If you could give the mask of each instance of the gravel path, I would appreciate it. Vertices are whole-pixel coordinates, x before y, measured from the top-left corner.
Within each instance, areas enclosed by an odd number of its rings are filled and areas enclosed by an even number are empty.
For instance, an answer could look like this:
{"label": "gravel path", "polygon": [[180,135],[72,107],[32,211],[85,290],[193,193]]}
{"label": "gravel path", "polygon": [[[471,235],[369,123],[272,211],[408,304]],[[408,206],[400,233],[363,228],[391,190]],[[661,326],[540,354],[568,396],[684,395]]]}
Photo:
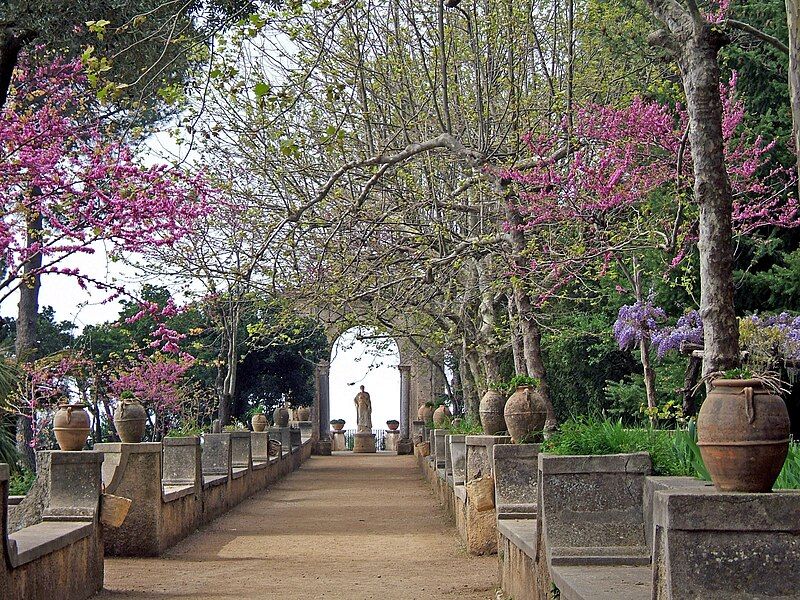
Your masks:
{"label": "gravel path", "polygon": [[97,596],[98,600],[137,599],[176,599],[180,598],[288,600],[311,599],[384,600],[458,599],[469,600],[495,599],[497,557],[469,557],[461,547],[454,526],[448,522],[416,468],[413,457],[383,454],[359,455],[344,453],[328,457],[313,457],[303,467],[268,490],[253,497],[182,542],[157,559],[105,559],[105,591]]}

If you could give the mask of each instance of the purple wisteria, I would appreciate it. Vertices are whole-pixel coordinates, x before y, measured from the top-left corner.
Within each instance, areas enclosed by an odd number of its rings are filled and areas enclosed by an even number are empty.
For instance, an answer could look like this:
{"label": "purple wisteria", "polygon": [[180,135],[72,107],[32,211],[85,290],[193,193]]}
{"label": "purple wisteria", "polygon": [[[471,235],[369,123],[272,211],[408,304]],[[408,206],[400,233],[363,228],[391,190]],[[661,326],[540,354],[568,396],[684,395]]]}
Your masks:
{"label": "purple wisteria", "polygon": [[613,330],[614,336],[622,350],[630,350],[644,339],[649,341],[653,338],[653,334],[660,330],[659,323],[666,321],[666,314],[663,309],[654,305],[652,295],[645,301],[638,301],[632,305],[625,305],[620,308]]}

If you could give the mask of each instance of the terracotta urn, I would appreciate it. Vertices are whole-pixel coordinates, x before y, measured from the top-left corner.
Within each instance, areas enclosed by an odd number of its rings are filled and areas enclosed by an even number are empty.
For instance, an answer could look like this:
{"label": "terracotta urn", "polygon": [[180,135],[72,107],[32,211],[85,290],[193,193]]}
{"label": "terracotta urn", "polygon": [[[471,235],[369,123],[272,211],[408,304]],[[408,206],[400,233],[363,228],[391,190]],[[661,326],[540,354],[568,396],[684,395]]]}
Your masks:
{"label": "terracotta urn", "polygon": [[700,410],[697,423],[698,442],[703,460],[716,488],[725,492],[769,492],[780,473],[787,455],[789,444],[790,422],[785,402],[778,396],[770,392],[759,380],[715,379],[711,384],[711,389]]}
{"label": "terracotta urn", "polygon": [[343,428],[345,423],[340,421],[338,422],[331,422],[332,428],[336,431],[341,431]]}
{"label": "terracotta urn", "polygon": [[485,434],[490,435],[495,435],[500,432],[507,430],[503,412],[505,403],[505,397],[499,390],[489,389],[483,396],[479,405],[479,413],[481,424]]}
{"label": "terracotta urn", "polygon": [[70,404],[65,402],[59,404],[53,420],[53,427],[56,438],[60,448],[64,451],[79,451],[83,449],[86,444],[87,439],[90,429],[90,419],[88,413],[84,410],[85,404]]}
{"label": "terracotta urn", "polygon": [[274,410],[273,415],[273,422],[276,427],[287,427],[288,425],[290,416],[289,411],[285,406],[279,406]]}
{"label": "terracotta urn", "polygon": [[121,442],[126,443],[140,443],[144,436],[147,419],[147,412],[140,402],[135,398],[123,398],[118,402],[113,415],[114,425]]}
{"label": "terracotta urn", "polygon": [[261,432],[265,431],[268,425],[268,420],[266,416],[262,413],[256,413],[251,418],[251,424],[253,431],[257,432]]}
{"label": "terracotta urn", "polygon": [[418,418],[424,422],[424,423],[428,423],[432,420],[434,411],[433,407],[426,404],[423,405],[418,408]]}
{"label": "terracotta urn", "polygon": [[518,386],[515,391],[508,399],[504,408],[503,413],[507,429],[514,443],[520,443],[534,433],[543,429],[546,419],[546,411],[543,398],[536,388],[532,386]]}
{"label": "terracotta urn", "polygon": [[440,405],[434,412],[432,418],[435,426],[439,427],[445,425],[448,420],[453,416],[449,409],[446,405]]}
{"label": "terracotta urn", "polygon": [[386,424],[390,431],[396,431],[399,427],[399,421],[395,420],[390,420],[386,422]]}
{"label": "terracotta urn", "polygon": [[299,421],[310,421],[310,412],[311,412],[309,408],[304,406],[297,409],[297,416]]}

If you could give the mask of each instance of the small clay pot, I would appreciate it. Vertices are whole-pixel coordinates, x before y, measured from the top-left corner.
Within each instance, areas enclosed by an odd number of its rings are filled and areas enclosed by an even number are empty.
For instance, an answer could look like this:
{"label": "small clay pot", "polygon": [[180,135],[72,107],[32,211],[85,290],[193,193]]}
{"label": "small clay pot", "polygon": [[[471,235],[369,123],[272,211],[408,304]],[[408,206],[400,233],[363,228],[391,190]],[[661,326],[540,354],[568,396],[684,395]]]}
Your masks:
{"label": "small clay pot", "polygon": [[546,419],[546,411],[544,401],[540,393],[533,386],[518,386],[515,391],[509,398],[505,405],[503,414],[508,431],[514,443],[519,443],[532,433],[543,430]]}
{"label": "small clay pot", "polygon": [[504,407],[506,400],[503,394],[497,390],[489,389],[482,398],[479,405],[479,414],[482,427],[486,435],[495,435],[500,432],[507,430],[504,414]]}
{"label": "small clay pot", "polygon": [[70,404],[66,402],[59,404],[54,416],[53,425],[55,436],[61,450],[66,451],[80,451],[85,447],[90,428],[90,419],[84,404]]}
{"label": "small clay pot", "polygon": [[433,407],[426,405],[421,405],[418,410],[418,416],[419,420],[422,420],[425,424],[432,420],[434,411]]}
{"label": "small clay pot", "polygon": [[697,423],[698,442],[703,460],[715,486],[720,492],[770,492],[782,468],[788,452],[790,427],[788,412],[783,399],[767,390],[759,380],[715,379],[711,384],[711,388],[699,412]]}
{"label": "small clay pot", "polygon": [[147,414],[145,409],[136,398],[125,398],[118,402],[113,415],[114,426],[122,443],[140,443],[144,436],[147,419]]}
{"label": "small clay pot", "polygon": [[435,426],[439,427],[445,424],[448,419],[452,417],[452,414],[449,409],[446,405],[440,405],[434,412],[432,418]]}
{"label": "small clay pot", "polygon": [[386,424],[390,431],[396,431],[399,427],[399,421],[395,420],[390,420],[386,422]]}
{"label": "small clay pot", "polygon": [[289,422],[289,417],[290,417],[288,409],[284,406],[280,406],[274,410],[273,415],[273,422],[276,427],[287,427]]}
{"label": "small clay pot", "polygon": [[310,409],[307,407],[301,407],[297,409],[297,416],[299,421],[310,421]]}
{"label": "small clay pot", "polygon": [[333,422],[335,423],[331,423],[331,425],[335,431],[341,431],[346,423],[340,422]]}
{"label": "small clay pot", "polygon": [[256,413],[251,418],[251,424],[253,431],[257,432],[261,432],[265,431],[268,425],[268,421],[266,416],[262,413]]}

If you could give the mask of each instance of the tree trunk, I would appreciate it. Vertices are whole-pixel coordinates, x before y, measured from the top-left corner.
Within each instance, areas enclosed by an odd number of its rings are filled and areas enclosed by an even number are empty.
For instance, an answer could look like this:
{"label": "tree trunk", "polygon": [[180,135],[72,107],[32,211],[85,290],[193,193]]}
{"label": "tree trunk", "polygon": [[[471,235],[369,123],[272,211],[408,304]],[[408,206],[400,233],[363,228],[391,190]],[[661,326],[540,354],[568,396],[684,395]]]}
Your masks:
{"label": "tree trunk", "polygon": [[722,106],[719,89],[720,79],[718,52],[728,40],[719,28],[706,22],[698,12],[693,15],[673,0],[647,0],[657,17],[669,27],[671,35],[665,40],[663,34],[654,40],[672,50],[677,57],[686,97],[694,181],[694,197],[700,209],[698,249],[699,253],[701,293],[700,312],[704,325],[704,374],[736,367],[740,364],[738,326],[734,311],[732,207],[732,198],[725,163],[722,129]]}
{"label": "tree trunk", "polygon": [[[529,375],[539,380],[539,390],[545,405],[547,415],[545,427],[545,431],[553,431],[557,426],[558,422],[549,389],[546,367],[544,363],[541,345],[541,332],[534,317],[534,308],[529,296],[521,281],[515,280],[513,286],[522,337],[526,367]],[[519,270],[525,269],[523,253],[527,245],[522,228],[523,221],[521,216],[514,204],[514,199],[510,193],[506,195],[506,214],[509,225],[509,232],[513,252],[512,261],[515,267]]]}
{"label": "tree trunk", "polygon": [[35,37],[35,33],[31,30],[6,25],[0,28],[0,109],[4,108],[13,77],[13,73],[18,61],[19,55],[23,47]]}
{"label": "tree trunk", "polygon": [[[42,265],[42,254],[37,252],[26,261],[23,267],[23,279],[19,289],[20,295],[18,310],[15,348],[17,360],[22,363],[28,363],[36,360],[37,338],[38,301],[41,282],[39,272]],[[36,415],[31,413],[18,415],[16,423],[16,446],[22,466],[34,471],[36,467],[36,457],[32,446],[33,436],[32,420]],[[30,248],[41,240],[43,223],[41,213],[35,212],[27,216],[27,235],[26,246]]]}
{"label": "tree trunk", "polygon": [[800,72],[798,71],[800,55],[800,6],[797,0],[785,0],[786,7],[788,28],[789,62],[789,68],[788,73],[793,130],[794,144],[798,162],[798,189],[800,199]]}
{"label": "tree trunk", "polygon": [[[643,373],[648,409],[653,409],[657,408],[655,374],[650,361],[650,341],[643,336],[639,343],[640,357],[643,367]],[[650,416],[651,423],[655,424],[655,416]]]}
{"label": "tree trunk", "polygon": [[515,373],[519,375],[528,375],[524,354],[524,344],[521,332],[516,303],[513,293],[507,295],[509,326],[513,356],[515,368]]}

